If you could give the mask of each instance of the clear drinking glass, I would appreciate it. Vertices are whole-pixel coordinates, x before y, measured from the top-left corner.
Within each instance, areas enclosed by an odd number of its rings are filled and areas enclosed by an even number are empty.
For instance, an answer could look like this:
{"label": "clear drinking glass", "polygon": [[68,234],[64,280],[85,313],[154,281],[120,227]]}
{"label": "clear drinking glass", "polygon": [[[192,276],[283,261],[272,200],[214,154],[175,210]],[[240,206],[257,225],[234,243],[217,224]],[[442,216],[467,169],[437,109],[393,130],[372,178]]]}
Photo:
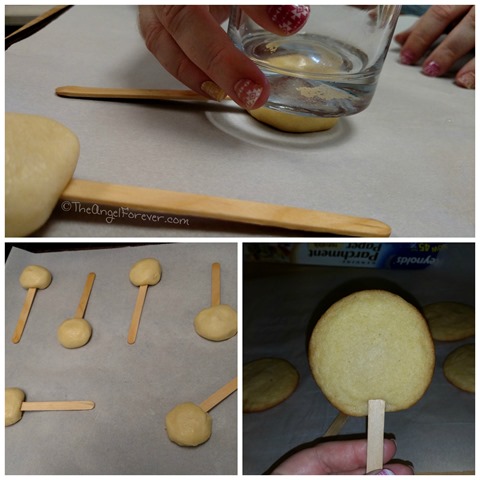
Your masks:
{"label": "clear drinking glass", "polygon": [[271,91],[266,107],[274,110],[306,116],[337,117],[355,114],[367,108],[373,97],[400,11],[400,6],[392,5],[353,6],[335,5],[312,5],[310,17],[301,31],[294,35],[285,37],[272,34],[255,23],[238,7],[232,7],[228,28],[229,36],[237,47],[256,63],[269,80]]}

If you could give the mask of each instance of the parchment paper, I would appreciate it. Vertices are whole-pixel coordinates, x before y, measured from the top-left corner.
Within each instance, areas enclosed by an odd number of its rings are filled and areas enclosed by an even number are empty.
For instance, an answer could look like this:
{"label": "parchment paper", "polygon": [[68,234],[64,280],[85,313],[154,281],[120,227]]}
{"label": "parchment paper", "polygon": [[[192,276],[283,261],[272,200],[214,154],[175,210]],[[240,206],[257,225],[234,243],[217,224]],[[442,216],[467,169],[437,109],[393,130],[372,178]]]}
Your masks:
{"label": "parchment paper", "polygon": [[[146,88],[185,88],[168,74],[146,49],[137,29],[135,6],[75,6],[38,33],[10,47],[6,53],[6,110],[49,116],[63,123],[79,136],[82,152],[75,174],[76,178],[243,199],[376,218],[392,226],[394,236],[418,237],[422,236],[469,237],[474,235],[474,92],[456,87],[452,78],[428,78],[420,73],[420,66],[409,67],[398,64],[398,47],[393,41],[373,102],[365,112],[343,119],[331,132],[300,135],[280,133],[259,124],[232,104],[204,104],[108,102],[58,98],[54,93],[56,87],[63,85]],[[191,218],[186,224],[176,217],[162,222],[125,218],[107,222],[105,215],[88,214],[75,207],[66,208],[59,205],[49,222],[35,235],[46,236],[118,236],[291,235],[289,232]],[[397,31],[414,22],[414,17],[401,17]]]}
{"label": "parchment paper", "polygon": [[[221,262],[222,301],[236,309],[237,247],[233,244],[170,244],[141,247],[33,254],[17,248],[13,249],[6,264],[5,386],[21,387],[31,401],[62,400],[94,400],[95,410],[82,412],[25,412],[21,421],[5,430],[5,472],[10,474],[234,474],[237,470],[237,393],[233,394],[211,411],[213,430],[209,442],[194,448],[183,448],[169,441],[164,428],[164,417],[176,404],[188,401],[200,403],[237,375],[237,337],[223,342],[210,342],[198,336],[193,327],[193,319],[200,310],[210,306],[211,262]],[[163,268],[162,280],[155,286],[149,287],[135,345],[127,345],[127,335],[138,289],[129,282],[129,271],[134,262],[145,257],[157,257]],[[57,342],[56,331],[62,321],[73,316],[79,301],[87,275],[91,270],[97,274],[85,316],[93,327],[93,336],[86,346],[74,350],[65,349]],[[21,342],[15,345],[10,341],[26,292],[17,281],[21,272],[28,264],[39,264],[49,269],[54,277],[52,283],[46,290],[38,291]]]}
{"label": "parchment paper", "polygon": [[[450,244],[437,263],[424,270],[378,270],[366,268],[322,267],[283,264],[247,263],[244,270],[243,363],[263,357],[278,356],[291,362],[301,374],[298,389],[284,403],[264,412],[243,415],[243,474],[262,474],[285,454],[294,448],[320,438],[338,413],[325,397],[311,376],[307,356],[307,345],[309,334],[324,310],[332,303],[351,291],[367,288],[386,288],[402,294],[419,306],[439,301],[456,301],[474,306],[474,244]],[[396,458],[412,462],[416,473],[437,472],[462,472],[475,470],[475,394],[463,392],[447,382],[443,374],[442,365],[447,355],[460,345],[476,341],[472,338],[456,342],[435,342],[436,364],[433,380],[424,397],[414,406],[407,410],[385,414],[385,432],[395,436],[398,447]],[[359,434],[366,435],[366,419],[350,417],[340,435]]]}

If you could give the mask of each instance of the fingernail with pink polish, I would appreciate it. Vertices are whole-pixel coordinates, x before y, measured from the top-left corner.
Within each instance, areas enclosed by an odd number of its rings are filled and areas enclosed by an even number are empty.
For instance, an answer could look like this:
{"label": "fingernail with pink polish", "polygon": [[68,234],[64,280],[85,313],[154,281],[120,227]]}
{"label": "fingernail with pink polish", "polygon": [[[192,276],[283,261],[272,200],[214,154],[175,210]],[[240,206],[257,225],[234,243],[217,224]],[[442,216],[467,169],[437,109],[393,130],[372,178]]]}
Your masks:
{"label": "fingernail with pink polish", "polygon": [[408,51],[402,51],[400,55],[400,60],[402,64],[408,65],[412,65],[414,62],[414,57],[413,53],[407,50]]}
{"label": "fingernail with pink polish", "polygon": [[243,105],[248,109],[252,109],[260,96],[262,94],[263,88],[259,85],[252,81],[247,79],[242,79],[237,82],[234,87],[234,91]]}
{"label": "fingernail with pink polish", "polygon": [[430,61],[423,69],[423,72],[428,76],[435,77],[439,76],[440,72],[440,67],[438,63],[434,61]]}
{"label": "fingernail with pink polish", "polygon": [[310,7],[301,5],[275,5],[267,7],[267,13],[273,22],[286,34],[293,34],[297,32],[305,25],[310,13]]}
{"label": "fingernail with pink polish", "polygon": [[372,471],[373,472],[368,473],[368,475],[395,475],[393,471],[384,468],[384,469]]}

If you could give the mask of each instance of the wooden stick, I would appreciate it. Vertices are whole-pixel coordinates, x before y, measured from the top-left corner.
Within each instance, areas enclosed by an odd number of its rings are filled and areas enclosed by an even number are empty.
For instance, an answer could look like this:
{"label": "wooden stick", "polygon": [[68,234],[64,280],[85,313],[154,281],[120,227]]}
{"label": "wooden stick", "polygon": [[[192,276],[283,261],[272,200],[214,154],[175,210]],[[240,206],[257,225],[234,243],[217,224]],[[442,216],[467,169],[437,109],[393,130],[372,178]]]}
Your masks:
{"label": "wooden stick", "polygon": [[128,334],[127,341],[130,344],[134,344],[136,340],[138,330],[142,311],[148,288],[148,285],[141,285],[138,292],[135,307],[133,312],[130,326]]}
{"label": "wooden stick", "polygon": [[16,344],[19,342],[23,334],[24,329],[36,294],[37,288],[29,288],[27,291],[23,306],[18,319],[16,327],[14,333],[12,337],[12,342]]}
{"label": "wooden stick", "polygon": [[72,179],[61,195],[61,199],[65,200],[114,206],[121,208],[150,212],[160,212],[168,214],[192,216],[294,230],[327,233],[349,236],[380,237],[388,237],[392,231],[389,226],[377,220],[351,216],[277,205],[203,195],[159,190],[155,189]]}
{"label": "wooden stick", "polygon": [[209,397],[199,405],[205,412],[208,412],[234,392],[237,390],[237,377],[233,379]]}
{"label": "wooden stick", "polygon": [[211,277],[212,275],[211,284],[212,282],[211,289],[211,306],[218,306],[221,302],[221,267],[219,263],[212,263],[212,270]]}
{"label": "wooden stick", "polygon": [[93,409],[95,405],[93,401],[48,401],[44,402],[22,402],[21,411],[68,411],[89,410]]}
{"label": "wooden stick", "polygon": [[339,434],[342,428],[345,424],[349,417],[349,416],[341,412],[339,412],[339,413],[327,429],[323,435],[323,437],[326,437],[335,436]]}
{"label": "wooden stick", "polygon": [[88,274],[87,278],[81,298],[79,304],[75,313],[74,318],[78,318],[82,319],[84,316],[88,302],[92,289],[94,281],[96,277],[94,272]]}
{"label": "wooden stick", "polygon": [[55,93],[59,96],[73,98],[102,99],[130,99],[153,100],[176,100],[199,101],[207,101],[212,99],[189,90],[152,89],[111,88],[86,87],[78,86],[63,86],[56,88]]}
{"label": "wooden stick", "polygon": [[383,467],[383,455],[384,433],[385,401],[380,399],[368,401],[368,414],[367,437],[367,451],[366,474],[374,470],[381,470]]}

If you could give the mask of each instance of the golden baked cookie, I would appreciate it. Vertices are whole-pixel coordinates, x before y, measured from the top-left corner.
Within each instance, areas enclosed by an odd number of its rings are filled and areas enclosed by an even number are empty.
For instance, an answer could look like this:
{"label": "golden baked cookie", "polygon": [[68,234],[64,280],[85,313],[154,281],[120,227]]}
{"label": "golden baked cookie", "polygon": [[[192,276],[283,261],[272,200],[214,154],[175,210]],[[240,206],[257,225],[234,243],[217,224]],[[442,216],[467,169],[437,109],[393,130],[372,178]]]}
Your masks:
{"label": "golden baked cookie", "polygon": [[288,361],[278,358],[264,358],[250,362],[243,367],[243,411],[247,413],[263,411],[273,407],[279,404],[288,398],[296,390],[299,380],[299,375],[296,369]]}
{"label": "golden baked cookie", "polygon": [[446,341],[456,341],[475,335],[475,311],[473,307],[461,303],[453,302],[439,302],[428,305],[423,308],[423,313],[429,326],[432,336],[435,340]]}
{"label": "golden baked cookie", "polygon": [[405,409],[416,403],[423,395],[431,382],[435,361],[434,345],[425,320],[418,310],[399,296],[383,290],[367,290],[354,293],[333,304],[322,316],[313,330],[309,345],[309,362],[315,380],[329,401],[343,413],[353,416],[367,416],[368,399],[384,399],[387,412]]}
{"label": "golden baked cookie", "polygon": [[473,393],[475,392],[475,344],[467,344],[456,349],[449,354],[444,362],[443,369],[444,374],[448,381],[458,388],[465,391]]}

